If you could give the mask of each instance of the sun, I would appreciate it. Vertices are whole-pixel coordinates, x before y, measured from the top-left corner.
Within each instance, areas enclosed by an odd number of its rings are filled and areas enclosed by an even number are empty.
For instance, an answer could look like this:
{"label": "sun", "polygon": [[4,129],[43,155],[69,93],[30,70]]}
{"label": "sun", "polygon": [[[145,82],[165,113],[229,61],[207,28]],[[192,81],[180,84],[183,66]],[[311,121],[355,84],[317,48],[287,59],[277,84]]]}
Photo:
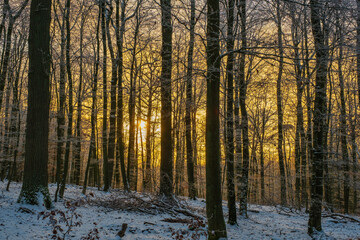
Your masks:
{"label": "sun", "polygon": [[142,120],[139,120],[138,125],[141,129],[145,129],[147,124],[146,121]]}

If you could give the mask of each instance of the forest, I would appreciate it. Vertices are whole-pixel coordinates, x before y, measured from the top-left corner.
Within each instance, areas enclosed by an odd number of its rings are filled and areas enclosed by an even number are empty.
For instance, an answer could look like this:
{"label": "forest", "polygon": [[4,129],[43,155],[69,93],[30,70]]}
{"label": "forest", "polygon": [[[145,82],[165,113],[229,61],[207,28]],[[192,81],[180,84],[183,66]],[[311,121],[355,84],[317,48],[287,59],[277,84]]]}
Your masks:
{"label": "forest", "polygon": [[[13,203],[40,206],[53,212],[61,202],[72,215],[79,206],[68,202],[75,196],[82,198],[99,194],[98,203],[110,205],[125,196],[139,204],[147,204],[139,196],[150,196],[164,211],[195,218],[197,235],[189,236],[172,234],[173,239],[267,239],[264,235],[241,238],[241,229],[234,236],[232,226],[240,226],[262,207],[274,207],[284,214],[302,215],[304,221],[303,232],[313,239],[325,239],[323,223],[330,217],[356,224],[351,236],[330,239],[356,239],[360,237],[360,172],[359,164],[360,122],[356,121],[360,114],[360,0],[80,0],[0,0],[0,17],[0,187],[0,216],[2,211],[1,199],[11,198]],[[180,202],[203,202],[204,212],[196,216]],[[127,229],[127,224],[118,234],[122,240]],[[159,237],[149,238],[143,236],[137,239],[163,239]],[[171,221],[181,223],[179,216]],[[52,217],[42,212],[44,219]],[[3,196],[5,190],[13,193]]]}

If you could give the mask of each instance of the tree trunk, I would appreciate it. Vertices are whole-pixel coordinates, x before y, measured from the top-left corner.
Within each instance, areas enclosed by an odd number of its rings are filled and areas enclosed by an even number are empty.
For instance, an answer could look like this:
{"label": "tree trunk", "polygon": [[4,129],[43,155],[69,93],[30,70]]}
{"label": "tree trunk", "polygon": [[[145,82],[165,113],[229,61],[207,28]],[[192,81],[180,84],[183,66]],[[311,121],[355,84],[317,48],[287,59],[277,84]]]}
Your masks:
{"label": "tree trunk", "polygon": [[276,0],[277,33],[278,37],[277,42],[278,40],[279,56],[279,68],[276,87],[277,95],[277,100],[278,122],[278,147],[277,145],[278,152],[279,168],[280,172],[281,192],[281,205],[285,206],[287,202],[286,195],[286,177],[284,160],[283,147],[284,136],[283,133],[283,118],[282,97],[282,93],[281,88],[283,71],[284,59],[284,55],[282,33],[282,28],[280,8],[280,0]]}
{"label": "tree trunk", "polygon": [[240,215],[247,218],[248,188],[249,162],[250,157],[249,152],[248,115],[246,107],[246,99],[247,85],[245,75],[245,60],[246,56],[245,51],[247,47],[246,17],[246,0],[240,0],[238,4],[238,10],[240,15],[241,25],[241,45],[242,53],[240,54],[239,73],[239,98],[241,114],[242,137],[243,143],[242,169],[240,185],[241,185],[240,202]]}
{"label": "tree trunk", "polygon": [[[126,20],[125,19],[125,13],[126,1],[122,0],[121,9],[119,1],[121,0],[116,0],[116,26],[117,30],[116,33],[117,49],[118,63],[118,91],[117,114],[117,149],[116,151],[117,161],[120,165],[123,184],[126,191],[130,190],[129,189],[128,179],[126,173],[125,167],[124,144],[123,136],[124,132],[123,125],[123,85],[122,87],[123,81],[123,44],[125,29]],[[121,26],[120,23],[120,17],[121,19]],[[121,10],[121,14],[119,13]]]}
{"label": "tree trunk", "polygon": [[70,56],[70,45],[71,41],[70,36],[70,0],[67,0],[66,3],[65,9],[66,13],[65,15],[66,29],[66,69],[68,78],[69,92],[69,110],[68,119],[67,138],[65,150],[64,169],[63,173],[61,186],[59,195],[62,199],[64,194],[65,189],[66,181],[68,173],[69,165],[70,150],[72,138],[73,110],[73,85],[71,69]]}
{"label": "tree trunk", "polygon": [[350,183],[350,161],[348,153],[347,138],[347,133],[346,106],[344,89],[345,87],[344,78],[342,70],[343,46],[344,42],[343,41],[343,36],[341,28],[342,28],[339,17],[340,13],[338,9],[336,17],[337,32],[339,39],[339,47],[338,70],[338,74],[340,90],[340,126],[341,140],[342,160],[344,175],[344,212],[345,214],[349,213],[349,205]]}
{"label": "tree trunk", "polygon": [[192,84],[193,78],[192,79],[193,69],[193,59],[195,39],[195,0],[191,0],[191,6],[190,29],[190,37],[188,55],[187,76],[186,81],[187,79],[186,86],[186,111],[185,115],[186,133],[185,131],[186,137],[187,169],[189,198],[195,200],[197,195],[195,183],[194,170],[194,163],[192,141],[192,137],[191,135],[192,131],[191,120],[191,116],[193,108],[192,88]]}
{"label": "tree trunk", "polygon": [[227,49],[228,53],[227,60],[226,76],[227,80],[226,119],[226,132],[225,147],[226,161],[227,169],[226,167],[227,189],[228,205],[229,217],[228,221],[230,225],[234,225],[237,221],[236,210],[236,199],[234,179],[234,118],[233,113],[234,97],[233,99],[234,91],[233,73],[234,63],[234,56],[233,52],[234,48],[234,36],[233,32],[234,14],[234,10],[235,0],[229,0],[228,4],[227,29]]}
{"label": "tree trunk", "polygon": [[94,63],[94,71],[92,87],[92,96],[91,119],[91,132],[89,150],[88,158],[86,167],[82,193],[85,194],[86,192],[87,187],[88,183],[88,179],[90,176],[90,167],[93,166],[93,170],[95,173],[94,160],[96,160],[96,153],[95,132],[97,112],[96,105],[97,107],[97,102],[98,74],[99,66],[100,48],[99,31],[101,10],[99,8],[99,10],[96,33],[96,49],[94,49],[94,56],[95,54]]}
{"label": "tree trunk", "polygon": [[56,166],[56,177],[57,187],[55,193],[55,202],[57,202],[58,194],[60,187],[61,178],[63,170],[63,155],[65,122],[65,106],[66,96],[65,92],[66,74],[65,51],[66,46],[65,25],[65,19],[64,17],[61,24],[59,23],[61,33],[60,54],[60,64],[59,69],[60,67],[59,91],[59,103],[57,117],[57,154],[56,161],[57,159]]}
{"label": "tree trunk", "polygon": [[22,187],[18,202],[36,205],[43,202],[46,208],[51,208],[51,201],[48,189],[48,174],[47,170],[48,156],[49,109],[50,99],[49,83],[50,61],[50,33],[51,11],[51,1],[47,0],[32,0],[30,10],[30,22],[28,46],[29,50],[28,100],[27,126],[26,131],[24,176]]}
{"label": "tree trunk", "polygon": [[326,139],[324,139],[325,134],[326,112],[327,107],[326,100],[327,71],[328,59],[328,47],[326,43],[325,25],[321,18],[321,12],[324,10],[320,0],[310,0],[311,20],[311,24],[314,38],[316,59],[316,77],[315,96],[313,121],[314,125],[314,141],[313,152],[311,161],[312,165],[311,170],[312,170],[311,187],[311,202],[308,226],[308,232],[310,235],[314,234],[318,231],[322,231],[321,221],[323,186],[323,167],[326,154],[325,153],[326,149],[324,148]]}
{"label": "tree trunk", "polygon": [[102,137],[102,145],[103,167],[103,171],[104,191],[109,191],[111,179],[109,174],[110,168],[108,160],[108,128],[107,124],[108,118],[108,108],[107,104],[108,100],[107,93],[107,53],[106,30],[106,17],[107,13],[105,0],[100,0],[99,6],[101,13],[101,27],[103,51],[102,73],[103,79],[103,102]]}
{"label": "tree trunk", "polygon": [[172,126],[172,117],[171,92],[172,52],[172,34],[171,11],[171,0],[161,0],[162,26],[162,46],[161,55],[162,59],[161,82],[161,154],[160,177],[160,194],[161,194],[167,197],[171,197],[173,190],[173,155],[171,130]]}
{"label": "tree trunk", "polygon": [[220,59],[219,52],[220,48],[219,43],[219,34],[220,16],[219,1],[213,0],[207,0],[207,5],[208,9],[207,14],[207,30],[206,34],[207,40],[207,45],[206,49],[207,55],[207,85],[206,128],[206,210],[208,222],[208,240],[223,238],[227,237],[226,227],[223,215],[222,206],[221,179],[221,174],[220,159],[221,155],[220,150],[220,133],[219,112],[220,104],[219,100],[220,90]]}

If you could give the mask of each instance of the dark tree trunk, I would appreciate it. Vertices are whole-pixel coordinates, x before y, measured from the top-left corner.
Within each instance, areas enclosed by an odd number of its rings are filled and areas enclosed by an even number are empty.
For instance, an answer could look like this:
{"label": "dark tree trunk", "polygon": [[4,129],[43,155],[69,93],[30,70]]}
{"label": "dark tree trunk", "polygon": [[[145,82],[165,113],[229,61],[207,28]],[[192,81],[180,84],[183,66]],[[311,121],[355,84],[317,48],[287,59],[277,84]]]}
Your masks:
{"label": "dark tree trunk", "polygon": [[284,136],[283,131],[283,116],[282,97],[282,93],[281,89],[283,72],[284,58],[283,42],[282,35],[282,29],[280,4],[280,0],[276,0],[276,11],[277,33],[278,39],[277,39],[279,51],[279,68],[276,87],[277,95],[277,100],[278,122],[278,145],[277,145],[279,165],[280,174],[281,190],[281,205],[285,206],[287,202],[286,195],[286,178],[284,158],[283,149]]}
{"label": "dark tree trunk", "polygon": [[138,160],[135,153],[137,150],[135,147],[135,143],[137,143],[136,138],[137,138],[136,129],[137,127],[135,123],[136,113],[135,115],[136,101],[136,82],[137,78],[136,59],[136,55],[138,40],[138,35],[140,24],[139,19],[139,15],[138,11],[135,13],[136,17],[136,23],[134,35],[134,41],[132,49],[132,57],[130,71],[130,85],[129,108],[129,134],[128,157],[128,167],[127,172],[129,183],[130,189],[136,190],[137,186],[137,178]]}
{"label": "dark tree trunk", "polygon": [[66,69],[68,78],[69,94],[68,99],[69,97],[69,111],[68,118],[67,139],[65,149],[64,169],[63,173],[61,186],[59,194],[60,198],[63,198],[69,166],[70,149],[71,145],[72,138],[73,106],[73,85],[71,69],[70,50],[71,37],[70,34],[70,0],[66,1],[65,11],[66,33]]}
{"label": "dark tree trunk", "polygon": [[336,17],[337,31],[339,42],[339,47],[338,70],[338,74],[340,90],[340,125],[341,141],[342,159],[344,175],[344,211],[346,214],[349,213],[349,205],[350,183],[350,161],[348,153],[347,134],[346,106],[344,89],[345,87],[344,78],[342,70],[343,46],[344,43],[339,16],[340,13],[338,9]]}
{"label": "dark tree trunk", "polygon": [[77,136],[74,153],[74,181],[76,185],[80,185],[81,163],[81,139],[82,141],[81,135],[82,113],[82,95],[83,73],[83,50],[84,28],[87,17],[87,14],[86,14],[82,16],[80,30],[80,41],[79,45],[80,49],[79,50],[80,54],[79,73],[78,99],[77,118],[76,130]]}
{"label": "dark tree trunk", "polygon": [[146,155],[145,172],[145,176],[144,187],[145,191],[151,192],[150,191],[152,186],[151,185],[151,127],[152,107],[152,96],[153,94],[152,87],[150,87],[149,92],[149,96],[148,107],[146,125],[146,137],[145,141],[146,149]]}
{"label": "dark tree trunk", "polygon": [[323,169],[326,152],[325,154],[326,149],[324,148],[326,139],[324,139],[325,134],[326,116],[327,111],[326,96],[328,53],[328,49],[325,31],[325,25],[322,21],[321,16],[321,12],[324,10],[321,1],[317,0],[310,0],[311,20],[311,24],[314,38],[316,59],[316,78],[314,110],[313,122],[314,126],[314,137],[313,152],[311,161],[312,165],[311,170],[312,170],[311,185],[311,202],[308,226],[308,233],[311,235],[318,231],[322,231],[321,221],[323,186]]}
{"label": "dark tree trunk", "polygon": [[206,210],[208,222],[208,240],[213,239],[226,238],[227,234],[222,208],[221,177],[220,156],[221,158],[220,147],[220,133],[219,112],[220,104],[219,100],[220,90],[220,59],[219,52],[220,48],[219,43],[219,34],[220,16],[219,1],[213,0],[207,0],[207,30],[206,34],[207,40],[207,45],[206,49],[207,55],[207,91],[206,122]]}
{"label": "dark tree trunk", "polygon": [[105,0],[100,0],[99,5],[101,13],[101,27],[103,50],[102,74],[103,80],[103,105],[102,140],[102,145],[103,167],[103,171],[104,191],[109,191],[111,179],[109,174],[110,168],[108,160],[108,128],[107,124],[108,118],[108,109],[107,102],[108,104],[107,89],[107,52],[106,29],[106,17],[107,13]]}
{"label": "dark tree trunk", "polygon": [[56,173],[56,177],[57,187],[55,193],[55,202],[57,202],[58,194],[60,189],[60,185],[63,168],[63,155],[65,122],[65,106],[66,96],[65,92],[66,74],[65,51],[66,46],[65,27],[65,18],[63,18],[63,22],[59,25],[61,33],[60,54],[60,64],[59,69],[60,67],[59,91],[59,103],[57,115],[57,142]]}
{"label": "dark tree trunk", "polygon": [[197,194],[196,191],[194,172],[194,163],[192,141],[192,137],[191,135],[192,131],[191,116],[193,108],[192,88],[192,84],[193,78],[192,79],[193,69],[193,58],[195,39],[195,0],[191,0],[191,6],[190,29],[190,37],[188,55],[187,76],[186,81],[187,79],[186,86],[186,111],[185,115],[186,133],[185,131],[186,137],[187,168],[189,199],[195,199]]}
{"label": "dark tree trunk", "polygon": [[118,61],[115,55],[111,38],[109,25],[112,18],[108,15],[106,19],[106,28],[108,44],[110,54],[111,58],[112,74],[111,80],[110,97],[110,121],[109,119],[110,127],[109,131],[108,152],[108,159],[109,177],[108,175],[109,181],[109,187],[111,187],[113,178],[113,173],[115,158],[116,131],[116,109],[117,105],[116,98],[116,92],[118,76],[117,74],[118,66]]}
{"label": "dark tree trunk", "polygon": [[94,49],[94,54],[95,56],[94,61],[94,71],[92,87],[92,96],[91,119],[91,131],[89,151],[86,167],[82,193],[85,194],[90,176],[90,168],[93,167],[93,171],[95,172],[96,167],[94,166],[96,165],[91,162],[95,160],[96,160],[96,151],[95,132],[97,112],[96,105],[97,105],[98,73],[99,69],[100,47],[99,33],[100,21],[101,10],[99,8],[99,10],[96,33],[96,49]]}
{"label": "dark tree trunk", "polygon": [[293,48],[295,57],[294,62],[294,66],[296,82],[297,90],[297,103],[296,112],[297,118],[296,122],[295,145],[295,169],[296,173],[295,186],[295,199],[296,205],[300,210],[301,204],[301,187],[306,188],[306,181],[302,187],[301,174],[306,169],[301,168],[303,161],[306,161],[306,155],[305,132],[303,122],[303,109],[302,105],[304,86],[304,81],[302,77],[302,73],[301,66],[299,48],[300,40],[299,31],[299,27],[300,19],[296,15],[296,5],[291,3],[290,8],[292,24],[292,36]]}
{"label": "dark tree trunk", "polygon": [[160,178],[160,193],[167,197],[171,197],[173,190],[173,155],[171,130],[172,126],[171,86],[172,58],[172,33],[171,10],[171,0],[161,0],[162,26],[162,46],[161,55],[162,59],[161,82],[161,155]]}
{"label": "dark tree trunk", "polygon": [[353,112],[354,116],[352,116],[351,121],[351,137],[352,151],[353,171],[353,213],[356,214],[358,197],[357,194],[357,188],[358,184],[357,182],[358,176],[357,178],[358,170],[358,161],[357,154],[358,148],[357,150],[356,135],[356,129],[357,119],[356,121],[357,113],[357,109],[356,98],[356,94],[354,91],[353,97],[353,101],[352,101],[354,108]]}
{"label": "dark tree trunk", "polygon": [[239,13],[241,22],[241,45],[242,53],[240,54],[239,73],[239,98],[241,114],[242,137],[243,143],[242,169],[240,185],[241,185],[240,190],[240,216],[247,217],[248,190],[249,166],[249,160],[250,156],[249,151],[249,137],[248,130],[249,132],[248,121],[248,115],[246,107],[246,98],[247,86],[245,74],[245,60],[246,56],[245,51],[247,47],[246,17],[246,0],[240,0],[238,4]]}
{"label": "dark tree trunk", "polygon": [[236,199],[234,179],[234,118],[233,114],[234,96],[234,83],[233,79],[234,57],[233,51],[234,49],[234,35],[233,31],[234,17],[234,10],[235,0],[229,0],[228,4],[227,29],[227,49],[228,53],[227,60],[226,76],[227,80],[226,111],[226,134],[225,147],[226,161],[227,169],[226,167],[227,189],[228,205],[229,217],[228,221],[230,225],[234,225],[237,221],[236,210]]}
{"label": "dark tree trunk", "polygon": [[[120,6],[120,0],[116,0],[116,29],[117,27],[116,36],[117,45],[118,67],[118,89],[117,112],[117,144],[116,155],[117,161],[120,165],[123,184],[126,191],[129,190],[129,186],[125,168],[124,143],[123,136],[124,132],[123,125],[123,85],[122,87],[123,81],[123,44],[125,29],[126,20],[125,19],[125,13],[126,1],[122,0],[121,7]],[[121,25],[119,24],[121,19]]]}
{"label": "dark tree trunk", "polygon": [[50,33],[51,11],[51,0],[32,0],[30,10],[30,18],[29,41],[28,45],[29,51],[28,99],[27,127],[26,132],[25,155],[24,177],[21,191],[18,202],[36,205],[43,201],[46,208],[51,208],[51,202],[48,189],[48,174],[47,170],[48,156],[49,111],[50,97],[49,85],[50,59]]}

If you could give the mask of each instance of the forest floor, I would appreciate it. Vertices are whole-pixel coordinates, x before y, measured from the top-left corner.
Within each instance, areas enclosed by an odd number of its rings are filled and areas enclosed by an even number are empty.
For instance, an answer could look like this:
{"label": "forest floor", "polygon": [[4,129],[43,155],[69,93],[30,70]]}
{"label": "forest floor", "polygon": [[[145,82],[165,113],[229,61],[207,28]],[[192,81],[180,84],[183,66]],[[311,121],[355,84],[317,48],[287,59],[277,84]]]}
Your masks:
{"label": "forest floor", "polygon": [[[109,240],[122,239],[126,240],[165,239],[206,239],[205,201],[200,199],[195,201],[191,201],[184,198],[176,200],[170,204],[163,201],[156,196],[134,193],[126,194],[122,191],[114,190],[110,193],[105,193],[94,188],[89,188],[86,195],[81,194],[81,187],[69,185],[66,190],[64,199],[55,203],[53,209],[48,211],[42,207],[15,203],[22,185],[18,183],[12,183],[10,191],[6,192],[6,182],[0,182],[0,239],[20,240],[41,239],[76,239],[102,239]],[[252,239],[256,240],[267,239],[311,239],[307,234],[307,225],[308,215],[302,212],[284,208],[268,206],[249,205],[249,218],[245,219],[239,217],[237,226],[227,225],[228,239]],[[324,233],[318,239],[360,239],[360,218],[348,215],[324,213],[323,223]],[[50,184],[49,189],[53,199],[56,185]],[[224,202],[224,214],[227,210],[225,201]]]}

